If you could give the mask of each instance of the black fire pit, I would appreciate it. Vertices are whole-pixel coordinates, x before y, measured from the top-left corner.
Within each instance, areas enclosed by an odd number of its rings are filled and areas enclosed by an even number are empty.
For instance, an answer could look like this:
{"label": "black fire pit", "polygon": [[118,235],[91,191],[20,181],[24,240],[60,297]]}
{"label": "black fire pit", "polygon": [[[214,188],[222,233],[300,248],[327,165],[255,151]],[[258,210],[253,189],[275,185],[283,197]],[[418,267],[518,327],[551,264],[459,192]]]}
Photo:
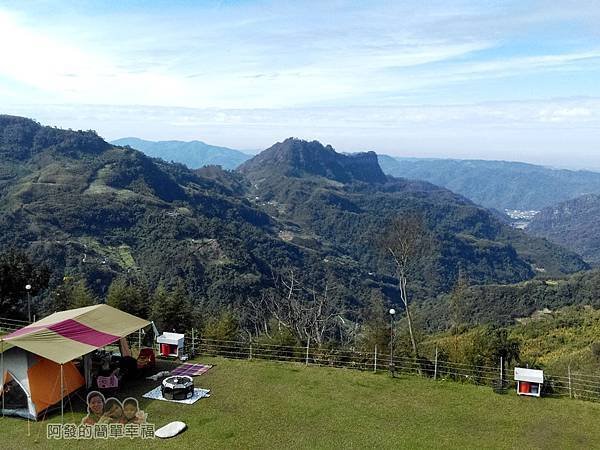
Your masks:
{"label": "black fire pit", "polygon": [[189,376],[182,375],[180,376],[173,376],[165,378],[162,382],[161,389],[163,398],[170,400],[183,400],[191,398],[194,393],[194,384],[193,379]]}

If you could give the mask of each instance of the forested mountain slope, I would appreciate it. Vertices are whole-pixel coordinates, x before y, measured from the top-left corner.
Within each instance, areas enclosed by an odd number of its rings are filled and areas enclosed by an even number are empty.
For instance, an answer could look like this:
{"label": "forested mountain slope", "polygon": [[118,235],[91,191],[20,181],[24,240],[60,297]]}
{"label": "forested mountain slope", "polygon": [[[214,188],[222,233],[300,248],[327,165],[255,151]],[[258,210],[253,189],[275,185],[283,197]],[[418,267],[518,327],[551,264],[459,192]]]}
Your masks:
{"label": "forested mountain slope", "polygon": [[[237,175],[212,167],[204,177],[202,170],[195,172],[183,166],[154,160],[135,150],[111,146],[92,132],[76,132],[44,127],[30,120],[16,117],[0,116],[0,156],[2,171],[0,178],[0,249],[15,247],[26,249],[37,261],[46,262],[54,269],[54,283],[59,284],[65,276],[84,277],[95,291],[102,295],[113,278],[118,275],[143,278],[153,287],[161,283],[169,285],[181,280],[196,302],[218,306],[241,304],[250,295],[256,295],[272,281],[272,268],[297,268],[309,280],[325,277],[316,262],[322,258],[278,238],[278,225],[268,214],[253,206],[240,193],[246,182]],[[339,277],[350,285],[350,275],[339,272]]]}
{"label": "forested mountain slope", "polygon": [[148,156],[178,163],[184,164],[188,167],[194,169],[209,165],[219,165],[226,169],[234,169],[253,156],[236,150],[225,147],[214,146],[200,141],[179,141],[175,140],[167,141],[150,141],[132,137],[116,139],[115,141],[110,142],[114,145],[121,146],[128,146],[141,151]]}
{"label": "forested mountain slope", "polygon": [[378,239],[393,217],[408,211],[424,215],[440,246],[422,263],[415,299],[433,298],[453,287],[460,267],[476,283],[506,283],[530,279],[540,270],[559,275],[584,269],[586,265],[575,255],[540,238],[531,238],[507,226],[484,209],[447,190],[430,184],[391,178],[383,174],[373,153],[351,156],[337,154],[331,147],[291,139],[276,145],[244,164],[236,174],[210,166],[194,171],[181,165],[150,158],[135,150],[110,145],[92,131],[69,131],[43,126],[28,119],[0,115],[0,251],[15,247],[26,250],[36,261],[48,264],[53,270],[51,286],[59,285],[66,278],[84,278],[97,294],[104,295],[109,284],[116,276],[140,278],[152,288],[181,282],[205,314],[231,306],[241,315],[252,312],[250,299],[260,299],[281,272],[295,271],[303,286],[322,293],[327,284],[329,298],[346,317],[358,317],[373,294],[382,295],[389,302],[398,302],[391,262],[377,247]]}
{"label": "forested mountain slope", "polygon": [[383,171],[387,174],[399,177],[424,180],[445,187],[470,199],[480,205],[501,210],[509,209],[522,210],[538,210],[589,193],[600,193],[600,173],[587,171],[558,170],[536,165],[517,162],[473,160],[395,158],[385,155],[378,155],[379,161]]}
{"label": "forested mountain slope", "polygon": [[527,229],[529,233],[546,238],[551,241],[577,252],[588,262],[596,266],[600,265],[600,195],[594,194],[589,194],[544,209],[537,214],[530,223]]}
{"label": "forested mountain slope", "polygon": [[424,216],[437,237],[439,248],[422,264],[421,277],[422,285],[431,293],[445,290],[454,284],[460,267],[476,283],[500,282],[508,283],[533,277],[538,270],[556,274],[578,271],[586,267],[576,256],[543,240],[532,238],[504,224],[488,211],[447,190],[428,183],[384,176],[373,153],[367,153],[349,156],[336,153],[331,147],[291,138],[274,146],[240,166],[238,170],[252,182],[252,197],[288,227],[285,231],[287,239],[333,252],[374,271],[390,270],[377,250],[377,241],[392,218],[400,214],[416,212]]}

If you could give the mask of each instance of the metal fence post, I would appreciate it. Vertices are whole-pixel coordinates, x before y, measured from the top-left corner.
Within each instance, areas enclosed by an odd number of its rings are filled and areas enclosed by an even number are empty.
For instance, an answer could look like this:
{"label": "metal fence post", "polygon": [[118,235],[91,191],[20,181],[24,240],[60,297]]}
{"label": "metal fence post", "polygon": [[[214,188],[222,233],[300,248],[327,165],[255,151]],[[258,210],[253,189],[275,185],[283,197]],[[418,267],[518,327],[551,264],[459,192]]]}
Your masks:
{"label": "metal fence post", "polygon": [[503,386],[503,358],[504,357],[500,356],[500,388],[504,387]]}
{"label": "metal fence post", "polygon": [[570,398],[573,398],[572,392],[572,388],[571,371],[571,366],[569,363],[568,368],[568,378],[569,392]]}
{"label": "metal fence post", "polygon": [[192,329],[192,340],[192,355],[195,355],[195,332],[193,327]]}
{"label": "metal fence post", "polygon": [[374,373],[378,372],[377,371],[377,345],[375,345],[374,354]]}
{"label": "metal fence post", "polygon": [[306,350],[305,364],[308,365],[309,357],[309,352],[310,336],[307,341]]}
{"label": "metal fence post", "polygon": [[434,380],[438,379],[437,378],[438,364],[438,347],[436,346],[435,352],[435,356],[434,373]]}
{"label": "metal fence post", "polygon": [[249,350],[249,359],[252,359],[252,341],[250,341]]}

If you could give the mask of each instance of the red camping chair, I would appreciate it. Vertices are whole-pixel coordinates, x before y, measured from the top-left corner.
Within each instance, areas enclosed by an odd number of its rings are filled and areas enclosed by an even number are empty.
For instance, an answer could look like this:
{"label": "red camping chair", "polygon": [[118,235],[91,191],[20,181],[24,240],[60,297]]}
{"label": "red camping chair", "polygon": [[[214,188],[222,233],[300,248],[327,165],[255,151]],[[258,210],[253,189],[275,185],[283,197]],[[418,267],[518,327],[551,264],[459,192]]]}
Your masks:
{"label": "red camping chair", "polygon": [[138,370],[151,369],[155,368],[155,360],[156,362],[154,350],[151,348],[144,348],[141,349],[137,359],[137,366]]}

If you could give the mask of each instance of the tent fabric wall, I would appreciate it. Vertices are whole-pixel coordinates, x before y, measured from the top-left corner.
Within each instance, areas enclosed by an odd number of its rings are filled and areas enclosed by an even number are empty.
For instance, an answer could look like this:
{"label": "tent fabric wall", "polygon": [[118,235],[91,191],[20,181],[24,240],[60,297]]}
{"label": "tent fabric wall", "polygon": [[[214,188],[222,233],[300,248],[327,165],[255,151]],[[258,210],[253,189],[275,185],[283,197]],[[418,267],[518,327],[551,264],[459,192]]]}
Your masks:
{"label": "tent fabric wall", "polygon": [[[35,419],[35,408],[32,402],[29,393],[29,383],[27,378],[28,360],[27,352],[17,348],[13,348],[3,353],[2,364],[0,378],[6,382],[12,377],[16,380],[19,385],[23,388],[27,396],[27,408],[11,408],[5,404],[1,414],[8,415],[14,415],[26,418]],[[4,383],[1,390],[1,392],[4,388]]]}
{"label": "tent fabric wall", "polygon": [[15,409],[21,409],[25,411],[29,411],[29,397],[28,397],[24,387],[14,375],[9,371],[5,371],[4,384],[2,388],[2,396],[6,393],[9,398],[3,399],[4,408]]}
{"label": "tent fabric wall", "polygon": [[[5,373],[8,369],[18,380],[27,380],[28,360],[27,352],[21,351],[17,348],[13,348],[4,352],[3,363]],[[28,391],[29,389],[28,383],[26,387]]]}
{"label": "tent fabric wall", "polygon": [[64,393],[61,397],[60,388],[60,365],[47,359],[33,355],[22,349],[13,348],[4,353],[1,381],[7,382],[11,377],[21,386],[27,396],[27,408],[4,408],[3,415],[14,415],[35,420],[49,408],[59,403],[63,398],[85,385],[85,380],[71,361],[63,366],[63,377]]}
{"label": "tent fabric wall", "polygon": [[[36,415],[40,414],[51,406],[59,403],[61,399],[60,386],[60,365],[54,362],[44,358],[40,358],[35,364],[29,367],[28,374],[31,398],[36,410]],[[67,396],[81,387],[85,384],[85,380],[72,362],[63,365],[63,385],[64,393],[62,397]]]}

